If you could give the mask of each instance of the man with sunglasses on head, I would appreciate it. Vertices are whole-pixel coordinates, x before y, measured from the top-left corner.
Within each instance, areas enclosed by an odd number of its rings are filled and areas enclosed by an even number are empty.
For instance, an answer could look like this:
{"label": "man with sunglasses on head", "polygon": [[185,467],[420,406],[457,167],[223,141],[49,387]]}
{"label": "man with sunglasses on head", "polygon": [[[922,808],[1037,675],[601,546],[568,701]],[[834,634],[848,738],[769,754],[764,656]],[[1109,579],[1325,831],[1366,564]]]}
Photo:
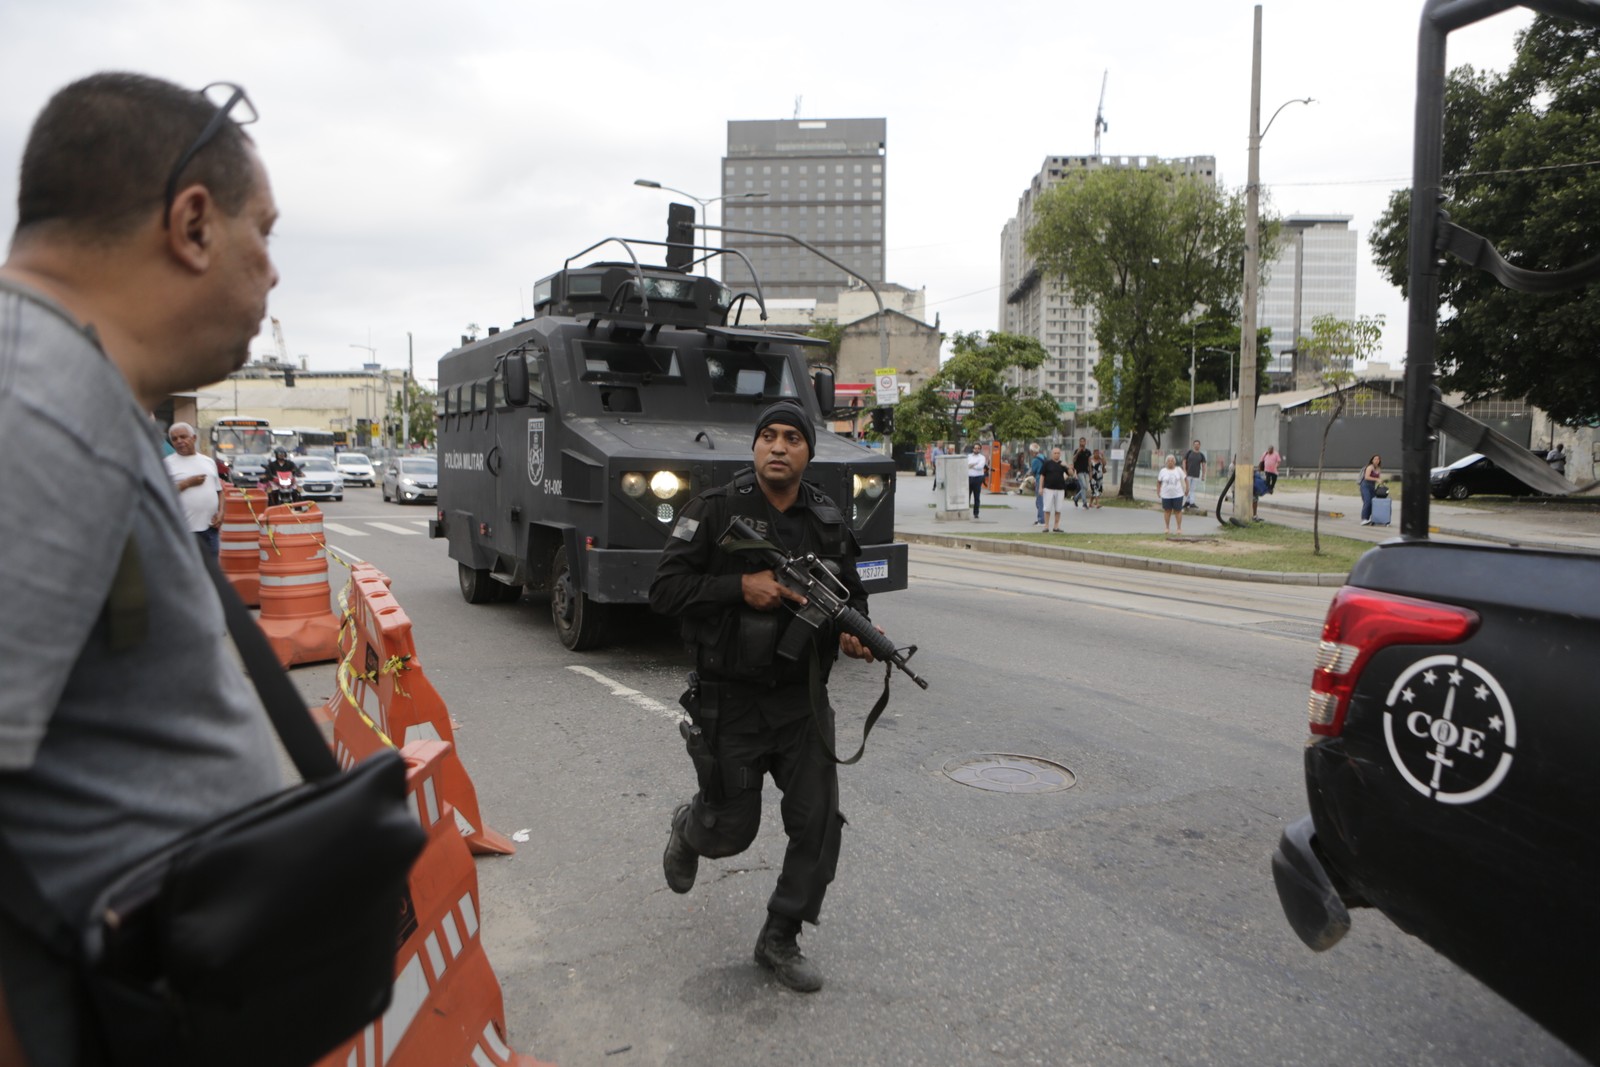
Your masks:
{"label": "man with sunglasses on head", "polygon": [[[49,462],[0,466],[0,598],[0,836],[64,920],[77,924],[94,895],[132,860],[279,787],[273,737],[253,690],[231,655],[220,604],[162,459],[151,411],[171,394],[221,380],[244,363],[277,277],[266,246],[277,213],[266,172],[242,126],[256,118],[245,92],[231,84],[196,91],[134,74],[99,74],[60,89],[36,119],[20,162],[17,224],[0,276],[0,441],[8,454],[47,455]],[[48,1067],[86,1062],[94,1055],[70,968],[0,901],[0,1063]]]}

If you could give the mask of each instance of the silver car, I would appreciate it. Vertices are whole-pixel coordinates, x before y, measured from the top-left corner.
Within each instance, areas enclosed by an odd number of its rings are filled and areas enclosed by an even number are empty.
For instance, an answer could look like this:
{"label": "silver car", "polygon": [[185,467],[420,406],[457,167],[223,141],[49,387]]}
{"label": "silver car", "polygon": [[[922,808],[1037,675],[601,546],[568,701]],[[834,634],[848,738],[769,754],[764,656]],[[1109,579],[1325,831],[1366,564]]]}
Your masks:
{"label": "silver car", "polygon": [[437,499],[438,468],[436,458],[431,456],[423,457],[393,457],[386,462],[382,485],[383,499],[404,503],[419,501],[433,501]]}
{"label": "silver car", "polygon": [[353,452],[342,452],[335,459],[336,466],[343,473],[346,485],[375,486],[377,475],[371,462],[365,454]]}
{"label": "silver car", "polygon": [[343,476],[332,460],[325,457],[309,455],[296,459],[301,470],[300,491],[306,499],[342,501],[344,494],[344,481]]}

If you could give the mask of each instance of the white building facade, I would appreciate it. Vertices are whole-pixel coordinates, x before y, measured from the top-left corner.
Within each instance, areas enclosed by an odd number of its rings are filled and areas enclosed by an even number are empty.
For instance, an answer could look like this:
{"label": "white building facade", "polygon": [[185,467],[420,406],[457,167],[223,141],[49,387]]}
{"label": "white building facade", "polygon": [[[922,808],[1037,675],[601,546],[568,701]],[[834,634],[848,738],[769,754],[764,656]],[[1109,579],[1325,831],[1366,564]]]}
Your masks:
{"label": "white building facade", "polygon": [[999,330],[1037,338],[1047,351],[1047,360],[1035,371],[1010,371],[1010,385],[1031,385],[1055,397],[1065,411],[1091,411],[1101,404],[1093,370],[1101,355],[1094,336],[1095,320],[1093,309],[1074,303],[1061,281],[1043,276],[1025,249],[1026,232],[1032,227],[1037,199],[1055,185],[1100,168],[1143,169],[1162,165],[1209,183],[1215,183],[1215,159],[1211,156],[1164,158],[1149,156],[1050,156],[1019,199],[1016,215],[1002,228]]}
{"label": "white building facade", "polygon": [[1350,227],[1351,215],[1292,215],[1284,218],[1276,252],[1269,264],[1258,307],[1258,326],[1271,328],[1269,373],[1275,388],[1309,388],[1316,385],[1315,370],[1294,359],[1297,338],[1310,336],[1312,320],[1327,313],[1345,321],[1356,318],[1356,273],[1358,232]]}

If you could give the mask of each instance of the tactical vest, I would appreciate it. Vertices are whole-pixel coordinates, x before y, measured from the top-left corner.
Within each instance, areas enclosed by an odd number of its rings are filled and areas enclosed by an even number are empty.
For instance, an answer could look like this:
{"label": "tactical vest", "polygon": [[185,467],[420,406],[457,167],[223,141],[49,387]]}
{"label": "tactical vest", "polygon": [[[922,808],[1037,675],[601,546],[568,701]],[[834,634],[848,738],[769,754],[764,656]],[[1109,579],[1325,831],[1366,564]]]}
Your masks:
{"label": "tactical vest", "polygon": [[[772,611],[759,611],[743,604],[708,618],[683,620],[684,639],[696,647],[698,669],[704,677],[769,683],[773,686],[807,682],[806,656],[792,662],[776,656],[776,650],[793,616],[784,606]],[[815,553],[819,558],[841,566],[860,551],[840,509],[820,489],[802,481],[800,491],[805,497],[804,534],[800,544],[786,546],[794,554]],[[770,528],[773,511],[758,486],[754,469],[745,469],[728,484],[702,494],[707,506],[705,521],[715,542],[720,540],[733,516],[741,516],[765,534]],[[709,573],[714,576],[755,573],[768,568],[753,554],[730,553],[719,548],[713,555]],[[830,627],[819,630],[813,639],[825,681],[837,656],[838,634]]]}

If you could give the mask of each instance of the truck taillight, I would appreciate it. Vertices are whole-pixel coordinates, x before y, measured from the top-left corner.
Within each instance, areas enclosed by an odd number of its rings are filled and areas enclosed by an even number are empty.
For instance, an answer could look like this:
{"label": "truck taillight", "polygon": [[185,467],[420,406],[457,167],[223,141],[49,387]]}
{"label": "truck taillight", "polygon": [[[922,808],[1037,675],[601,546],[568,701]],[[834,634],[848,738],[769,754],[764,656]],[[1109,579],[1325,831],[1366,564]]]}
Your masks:
{"label": "truck taillight", "polygon": [[1314,735],[1337,736],[1342,732],[1351,696],[1364,667],[1379,650],[1395,644],[1452,644],[1468,638],[1480,625],[1480,616],[1471,609],[1345,586],[1336,594],[1325,621],[1312,680],[1308,708],[1309,728]]}

